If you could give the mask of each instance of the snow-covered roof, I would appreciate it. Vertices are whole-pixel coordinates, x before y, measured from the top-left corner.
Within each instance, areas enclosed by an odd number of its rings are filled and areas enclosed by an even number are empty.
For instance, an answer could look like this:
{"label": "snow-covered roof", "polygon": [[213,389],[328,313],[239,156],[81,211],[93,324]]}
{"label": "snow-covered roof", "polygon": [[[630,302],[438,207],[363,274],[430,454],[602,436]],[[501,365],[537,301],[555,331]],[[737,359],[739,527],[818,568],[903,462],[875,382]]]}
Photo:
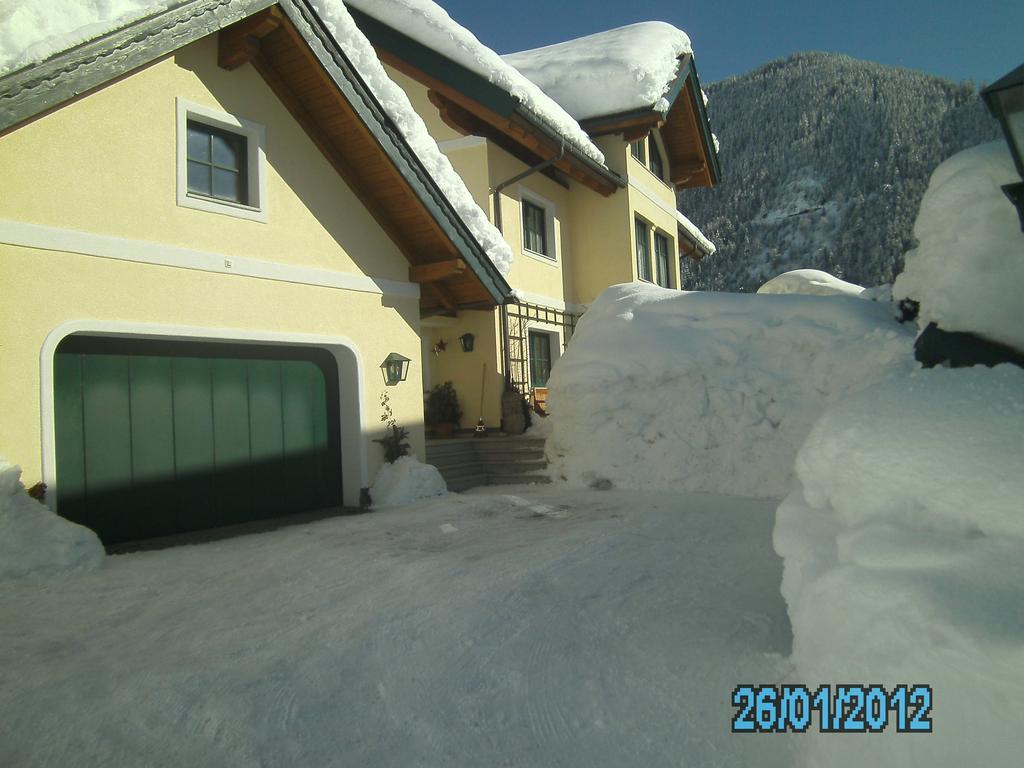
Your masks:
{"label": "snow-covered roof", "polygon": [[680,212],[676,210],[675,215],[679,227],[691,237],[709,256],[714,254],[717,249],[716,245],[706,237],[696,225]]}
{"label": "snow-covered roof", "polygon": [[643,22],[544,47],[506,55],[503,59],[536,84],[578,120],[648,108],[667,109],[669,105],[662,101],[677,75],[680,55],[692,54],[691,41],[684,32],[665,22]]}
{"label": "snow-covered roof", "polygon": [[144,17],[176,6],[185,4],[185,0],[18,0],[0,4],[0,76],[28,65],[42,61],[56,54],[125,26]]}
{"label": "snow-covered roof", "polygon": [[[424,168],[501,274],[507,274],[513,261],[510,247],[469,193],[463,180],[440,150],[403,90],[389,78],[369,42],[353,21],[342,0],[309,0],[317,13],[389,117],[396,125]],[[168,9],[189,4],[178,0],[20,0],[16,3],[0,4],[0,76],[38,62]],[[239,0],[224,0],[229,5]]]}
{"label": "snow-covered roof", "polygon": [[504,60],[496,53],[477,39],[471,32],[454,21],[445,10],[430,0],[347,0],[350,6],[395,29],[408,37],[468,69],[521,101],[523,106],[566,139],[566,141],[592,160],[603,165],[605,161],[602,153],[566,109],[533,81]]}

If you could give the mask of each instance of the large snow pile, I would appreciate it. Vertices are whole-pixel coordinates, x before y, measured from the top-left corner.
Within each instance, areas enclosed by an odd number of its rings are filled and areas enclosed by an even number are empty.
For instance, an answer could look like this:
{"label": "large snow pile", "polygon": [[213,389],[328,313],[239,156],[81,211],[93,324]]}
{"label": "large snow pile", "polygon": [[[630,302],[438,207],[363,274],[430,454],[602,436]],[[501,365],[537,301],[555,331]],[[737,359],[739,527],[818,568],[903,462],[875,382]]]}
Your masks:
{"label": "large snow pile", "polygon": [[21,468],[0,458],[0,580],[30,576],[45,576],[94,568],[101,564],[105,555],[103,547],[96,535],[90,530],[59,517],[44,506],[28,496],[21,481]]}
{"label": "large snow pile", "polygon": [[1015,210],[1001,190],[1001,185],[1019,180],[1007,147],[1002,141],[982,145],[960,152],[941,164],[933,173],[913,230],[920,245],[906,254],[905,270],[894,282],[893,293],[896,298],[911,297],[921,303],[919,319],[922,326],[933,321],[946,331],[969,331],[1024,350],[1024,304],[1019,295],[1024,282],[1024,236]]}
{"label": "large snow pile", "polygon": [[[501,273],[507,274],[514,259],[510,247],[473,199],[464,182],[432,138],[402,89],[390,80],[368,41],[355,24],[342,0],[310,0],[319,15],[436,183]],[[55,54],[178,4],[169,0],[66,0],[56,3],[51,0],[25,0],[0,4],[0,74],[43,60]],[[433,16],[447,15],[431,3],[416,3],[423,15],[427,6],[434,8]],[[374,3],[379,13],[386,13],[382,3]],[[470,34],[452,22],[452,26],[471,38]]]}
{"label": "large snow pile", "polygon": [[680,55],[692,53],[691,41],[684,32],[665,22],[642,22],[548,46],[507,55],[503,58],[552,97],[578,120],[656,106],[667,92],[678,71]]}
{"label": "large snow pile", "polygon": [[567,142],[596,162],[604,165],[605,157],[570,114],[545,91],[477,39],[471,32],[454,21],[445,10],[430,0],[348,0],[351,6],[392,27],[427,47],[440,53],[506,91],[521,101],[523,106],[565,138]]}
{"label": "large snow pile", "polygon": [[764,283],[757,291],[758,294],[788,294],[861,296],[866,289],[862,286],[844,281],[824,271],[812,269],[797,269],[780,274]]}
{"label": "large snow pile", "polygon": [[446,494],[448,490],[445,481],[435,466],[420,462],[412,456],[402,456],[393,463],[383,463],[369,492],[375,508],[399,506]]}
{"label": "large snow pile", "polygon": [[782,589],[793,625],[796,679],[811,684],[845,682],[930,684],[934,691],[934,733],[924,736],[889,734],[867,738],[802,737],[808,766],[902,765],[911,766],[1019,765],[1022,746],[1020,720],[1024,707],[1024,483],[1021,436],[1024,432],[1024,371],[1005,364],[994,369],[933,369],[879,383],[828,410],[814,427],[796,460],[797,484],[778,510],[774,542],[785,563]]}
{"label": "large snow pile", "polygon": [[844,297],[768,296],[677,292],[635,282],[608,288],[583,317],[569,347],[552,369],[549,400],[553,430],[546,447],[554,475],[577,485],[672,488],[766,498],[784,496],[789,489],[794,456],[825,406],[893,373],[904,372],[912,368],[912,333],[892,320],[889,306]]}

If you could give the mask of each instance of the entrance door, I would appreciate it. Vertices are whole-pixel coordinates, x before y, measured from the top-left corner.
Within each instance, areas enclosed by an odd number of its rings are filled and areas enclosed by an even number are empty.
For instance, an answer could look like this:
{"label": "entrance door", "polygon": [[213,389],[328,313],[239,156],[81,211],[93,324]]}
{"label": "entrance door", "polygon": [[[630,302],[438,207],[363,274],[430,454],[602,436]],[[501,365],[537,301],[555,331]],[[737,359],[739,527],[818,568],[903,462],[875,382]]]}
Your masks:
{"label": "entrance door", "polygon": [[341,480],[338,375],[335,361],[328,352],[310,348],[70,336],[61,343],[55,355],[55,410],[58,513],[95,530],[106,544],[242,522],[341,505]]}

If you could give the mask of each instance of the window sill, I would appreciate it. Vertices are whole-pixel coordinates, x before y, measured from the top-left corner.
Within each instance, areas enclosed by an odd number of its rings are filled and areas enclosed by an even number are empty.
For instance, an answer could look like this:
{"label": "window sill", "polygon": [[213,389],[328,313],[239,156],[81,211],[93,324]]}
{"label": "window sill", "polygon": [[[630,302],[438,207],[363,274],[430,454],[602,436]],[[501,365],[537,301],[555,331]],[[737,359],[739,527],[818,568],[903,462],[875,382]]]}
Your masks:
{"label": "window sill", "polygon": [[201,195],[192,192],[188,192],[178,198],[178,206],[187,208],[265,223],[267,218],[265,209]]}
{"label": "window sill", "polygon": [[551,266],[557,267],[558,263],[557,258],[553,256],[549,256],[526,248],[521,248],[521,254]]}

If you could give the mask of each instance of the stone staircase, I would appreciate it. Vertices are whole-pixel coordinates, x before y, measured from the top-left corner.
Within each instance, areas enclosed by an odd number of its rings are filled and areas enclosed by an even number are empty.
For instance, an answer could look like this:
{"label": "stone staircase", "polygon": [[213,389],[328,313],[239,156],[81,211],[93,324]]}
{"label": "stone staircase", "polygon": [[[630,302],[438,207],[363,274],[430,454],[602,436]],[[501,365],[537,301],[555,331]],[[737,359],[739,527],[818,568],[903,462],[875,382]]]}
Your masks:
{"label": "stone staircase", "polygon": [[451,491],[459,492],[478,486],[551,482],[544,471],[547,467],[543,438],[510,437],[499,434],[486,437],[456,437],[440,440],[428,440],[426,444],[426,461],[438,468]]}

